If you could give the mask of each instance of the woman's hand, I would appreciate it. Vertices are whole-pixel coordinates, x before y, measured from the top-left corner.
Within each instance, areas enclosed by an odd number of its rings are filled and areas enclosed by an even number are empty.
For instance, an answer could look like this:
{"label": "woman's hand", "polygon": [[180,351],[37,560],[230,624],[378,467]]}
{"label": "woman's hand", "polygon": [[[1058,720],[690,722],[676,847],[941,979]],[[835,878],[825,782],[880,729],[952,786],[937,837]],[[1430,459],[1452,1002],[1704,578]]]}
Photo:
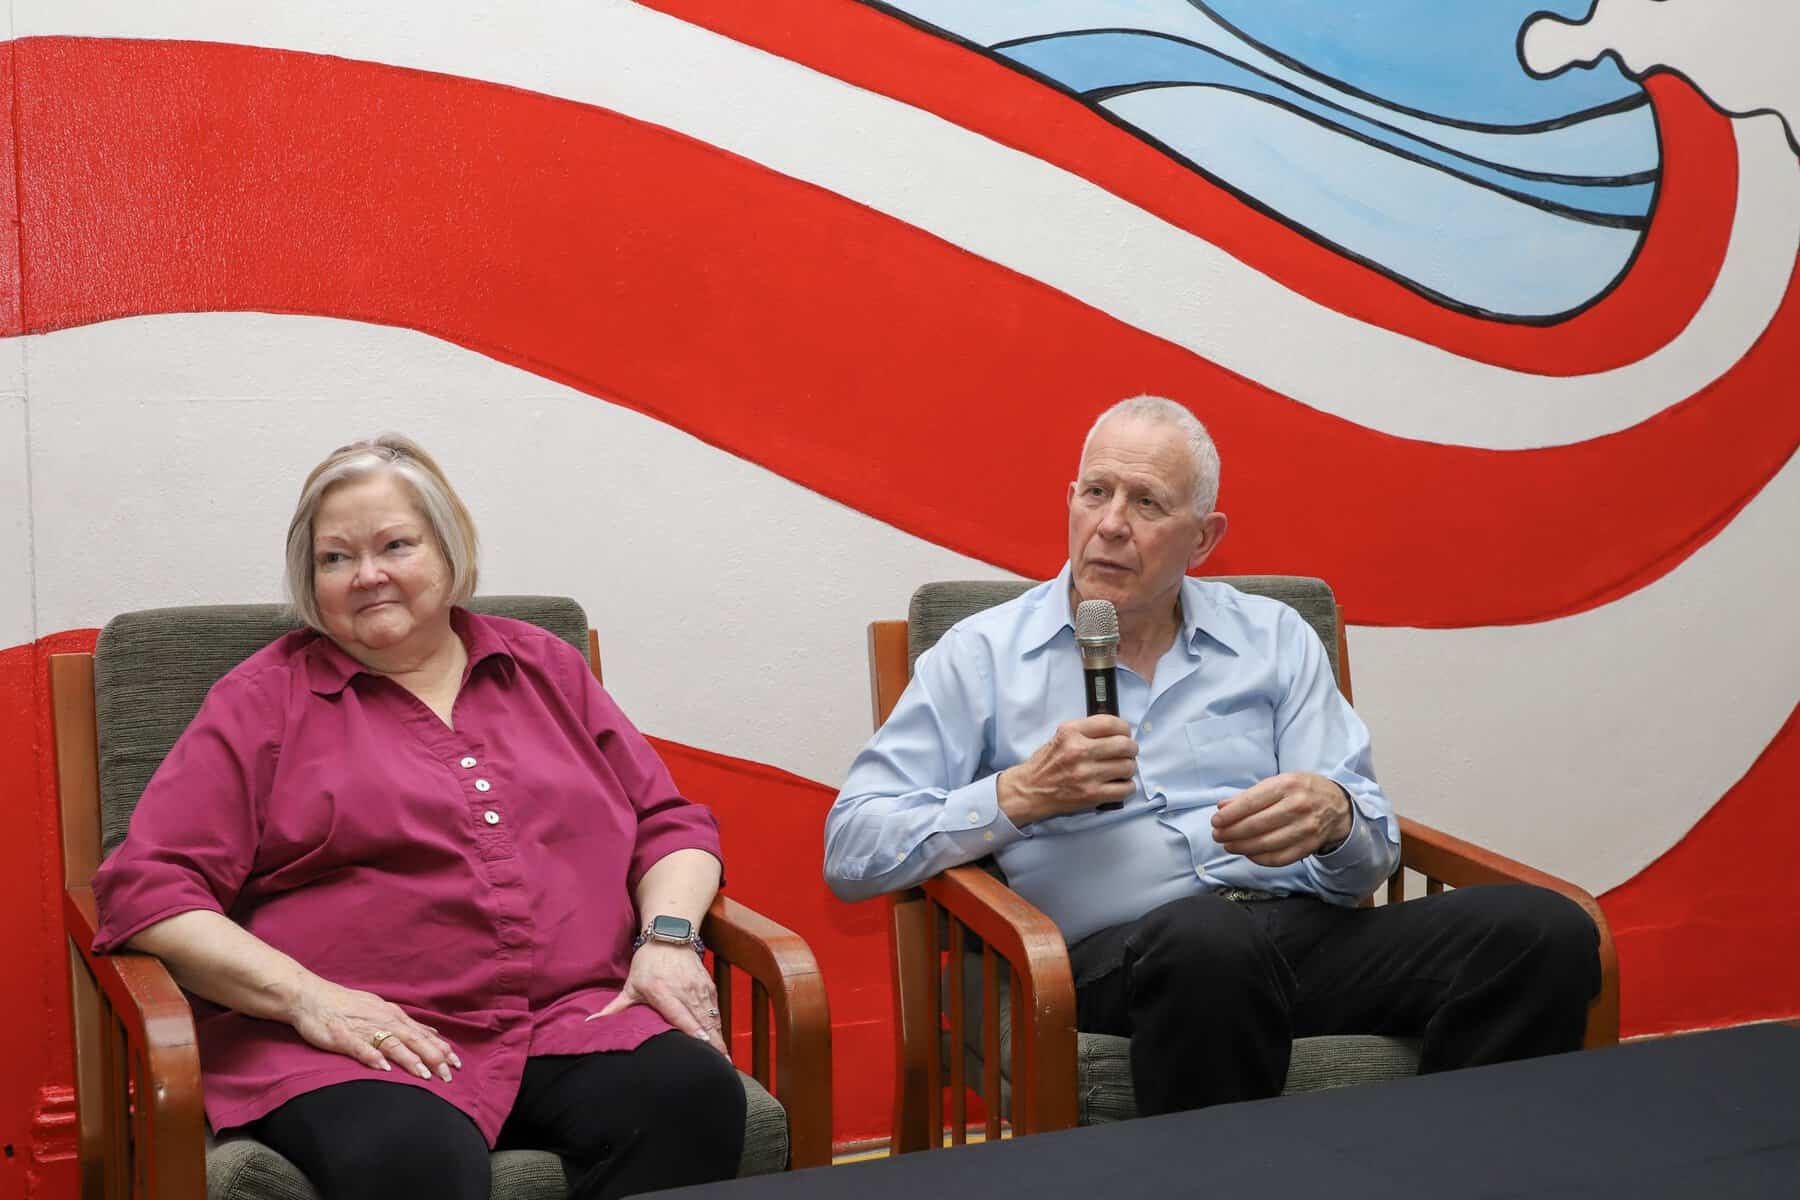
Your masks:
{"label": "woman's hand", "polygon": [[699,957],[689,945],[649,940],[635,952],[623,990],[603,1010],[587,1019],[606,1016],[638,1003],[649,1006],[677,1029],[706,1041],[723,1054],[729,1054],[721,1036],[716,988]]}
{"label": "woman's hand", "polygon": [[434,1074],[445,1082],[452,1082],[452,1068],[461,1069],[462,1062],[451,1046],[436,1030],[411,1018],[397,1006],[372,993],[343,987],[314,976],[297,990],[285,1018],[305,1040],[317,1048],[345,1055],[374,1069],[391,1070],[393,1063],[421,1078],[430,1079]]}
{"label": "woman's hand", "polygon": [[451,1069],[462,1069],[461,1059],[437,1031],[410,1018],[396,1006],[371,993],[345,988],[322,978],[218,912],[197,909],[182,912],[145,928],[128,942],[129,948],[161,958],[182,987],[223,1007],[257,1018],[280,1021],[294,1027],[307,1042],[321,1049],[345,1055],[374,1069],[391,1070],[390,1061],[420,1078],[452,1080]]}

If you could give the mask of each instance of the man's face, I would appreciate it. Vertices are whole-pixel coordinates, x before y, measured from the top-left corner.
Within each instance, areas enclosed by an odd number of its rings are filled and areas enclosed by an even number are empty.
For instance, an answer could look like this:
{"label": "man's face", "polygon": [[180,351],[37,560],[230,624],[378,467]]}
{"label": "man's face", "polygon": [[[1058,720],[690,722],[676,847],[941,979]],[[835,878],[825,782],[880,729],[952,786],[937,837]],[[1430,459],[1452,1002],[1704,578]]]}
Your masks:
{"label": "man's face", "polygon": [[1193,467],[1181,432],[1165,422],[1116,415],[1096,430],[1069,492],[1069,547],[1073,584],[1078,600],[1105,599],[1112,602],[1124,622],[1171,612],[1182,577],[1208,556],[1223,532],[1224,517],[1216,513],[1204,518],[1193,511]]}

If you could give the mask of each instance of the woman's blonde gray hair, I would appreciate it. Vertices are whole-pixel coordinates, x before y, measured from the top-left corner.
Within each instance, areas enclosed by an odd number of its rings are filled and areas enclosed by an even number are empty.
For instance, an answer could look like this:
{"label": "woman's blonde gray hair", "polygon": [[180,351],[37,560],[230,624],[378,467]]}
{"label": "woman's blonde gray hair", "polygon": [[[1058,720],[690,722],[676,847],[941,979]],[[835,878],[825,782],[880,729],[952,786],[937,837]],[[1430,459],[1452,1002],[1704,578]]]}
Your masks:
{"label": "woman's blonde gray hair", "polygon": [[386,433],[337,448],[307,476],[289,526],[286,551],[286,587],[293,610],[308,627],[324,632],[315,592],[314,520],[327,494],[336,487],[386,470],[404,482],[410,489],[450,572],[450,604],[465,604],[475,593],[478,575],[478,539],[473,519],[433,458],[413,440],[398,433]]}

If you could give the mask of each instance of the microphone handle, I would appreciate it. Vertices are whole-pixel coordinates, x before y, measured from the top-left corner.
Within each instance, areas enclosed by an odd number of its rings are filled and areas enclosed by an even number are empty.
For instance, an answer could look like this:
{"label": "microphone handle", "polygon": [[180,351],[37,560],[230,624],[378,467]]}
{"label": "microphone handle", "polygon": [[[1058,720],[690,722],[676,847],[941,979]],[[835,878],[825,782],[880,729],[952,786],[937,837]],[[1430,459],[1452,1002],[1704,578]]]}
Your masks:
{"label": "microphone handle", "polygon": [[[1114,667],[1084,668],[1084,688],[1088,715],[1118,715],[1116,672]],[[1122,800],[1099,804],[1095,811],[1116,811],[1122,808]]]}

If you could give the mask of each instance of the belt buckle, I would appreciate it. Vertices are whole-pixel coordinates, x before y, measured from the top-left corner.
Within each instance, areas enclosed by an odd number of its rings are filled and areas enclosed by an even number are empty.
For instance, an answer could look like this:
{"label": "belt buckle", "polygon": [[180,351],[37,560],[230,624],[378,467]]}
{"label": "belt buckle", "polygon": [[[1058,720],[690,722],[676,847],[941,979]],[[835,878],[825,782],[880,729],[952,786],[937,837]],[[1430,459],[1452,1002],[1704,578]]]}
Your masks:
{"label": "belt buckle", "polygon": [[1246,902],[1267,900],[1275,898],[1274,894],[1256,889],[1236,887],[1223,887],[1215,889],[1215,894],[1222,898],[1232,902]]}

